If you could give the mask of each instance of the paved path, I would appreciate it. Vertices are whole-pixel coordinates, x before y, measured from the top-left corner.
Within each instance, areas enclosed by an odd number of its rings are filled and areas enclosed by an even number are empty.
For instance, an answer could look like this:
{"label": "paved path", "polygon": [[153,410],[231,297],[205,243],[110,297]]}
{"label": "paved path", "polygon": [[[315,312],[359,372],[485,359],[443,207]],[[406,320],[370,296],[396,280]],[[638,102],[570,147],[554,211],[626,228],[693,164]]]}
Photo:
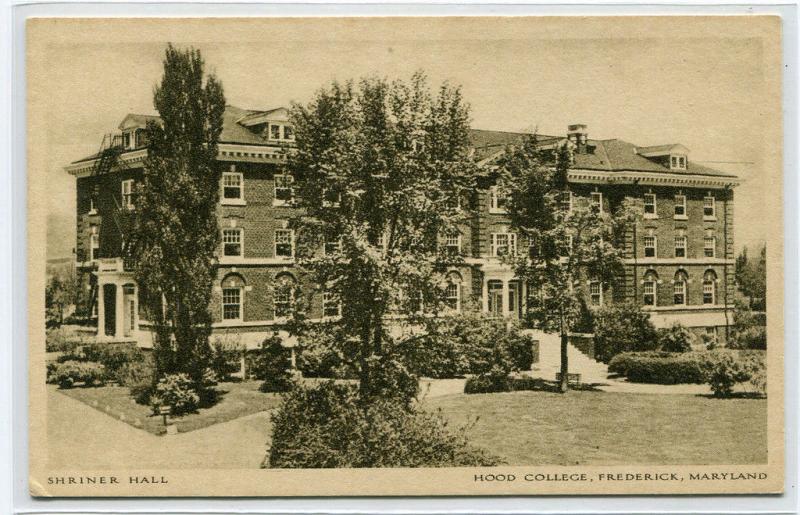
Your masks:
{"label": "paved path", "polygon": [[70,468],[119,469],[145,468],[166,469],[207,468],[229,469],[258,468],[265,455],[266,444],[270,430],[268,412],[262,412],[187,433],[169,436],[156,436],[115,419],[81,402],[59,393],[55,387],[48,386],[48,441],[55,444],[49,450],[49,465],[54,469]]}

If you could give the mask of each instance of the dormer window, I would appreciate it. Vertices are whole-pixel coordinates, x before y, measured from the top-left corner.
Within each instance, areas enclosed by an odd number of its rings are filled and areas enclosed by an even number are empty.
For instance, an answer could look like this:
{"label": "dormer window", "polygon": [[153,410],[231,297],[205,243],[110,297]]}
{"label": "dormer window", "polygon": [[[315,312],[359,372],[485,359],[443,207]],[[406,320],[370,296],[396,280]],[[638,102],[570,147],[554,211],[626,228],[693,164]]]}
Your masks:
{"label": "dormer window", "polygon": [[269,123],[269,140],[286,141],[292,141],[295,139],[294,136],[293,127],[283,124]]}
{"label": "dormer window", "polygon": [[672,169],[686,169],[686,165],[687,161],[685,156],[679,155],[672,155],[670,163]]}

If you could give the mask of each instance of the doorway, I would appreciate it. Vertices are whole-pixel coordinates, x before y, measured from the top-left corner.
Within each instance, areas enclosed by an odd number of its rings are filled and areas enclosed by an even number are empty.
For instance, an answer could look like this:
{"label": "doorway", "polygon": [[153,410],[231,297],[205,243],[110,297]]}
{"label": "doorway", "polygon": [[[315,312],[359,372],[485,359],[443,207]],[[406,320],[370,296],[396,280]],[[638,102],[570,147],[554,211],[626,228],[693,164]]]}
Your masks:
{"label": "doorway", "polygon": [[487,282],[488,298],[488,311],[491,316],[496,317],[503,317],[503,285],[501,280],[491,280]]}
{"label": "doorway", "polygon": [[104,334],[107,336],[116,336],[116,285],[112,284],[106,284],[102,286],[103,290],[103,295],[104,315],[105,319],[104,326]]}

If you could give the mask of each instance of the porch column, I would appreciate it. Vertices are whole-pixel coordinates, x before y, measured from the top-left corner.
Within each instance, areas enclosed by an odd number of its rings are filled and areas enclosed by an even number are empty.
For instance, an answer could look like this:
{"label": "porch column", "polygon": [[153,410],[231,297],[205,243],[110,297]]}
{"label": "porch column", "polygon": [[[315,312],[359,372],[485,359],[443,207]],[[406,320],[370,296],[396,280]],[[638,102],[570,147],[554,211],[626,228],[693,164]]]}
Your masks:
{"label": "porch column", "polygon": [[485,274],[482,281],[482,304],[484,313],[488,313],[489,311],[488,285],[488,280]]}
{"label": "porch column", "polygon": [[124,287],[120,284],[116,284],[115,315],[115,338],[122,338],[124,335],[124,315],[125,311],[124,298]]}
{"label": "porch column", "polygon": [[503,279],[501,282],[502,286],[501,303],[501,307],[500,312],[502,316],[506,316],[508,313],[509,305],[508,301],[509,289],[508,279]]}
{"label": "porch column", "polygon": [[97,337],[103,337],[105,329],[105,317],[104,294],[103,288],[104,284],[100,282],[98,277],[97,289]]}

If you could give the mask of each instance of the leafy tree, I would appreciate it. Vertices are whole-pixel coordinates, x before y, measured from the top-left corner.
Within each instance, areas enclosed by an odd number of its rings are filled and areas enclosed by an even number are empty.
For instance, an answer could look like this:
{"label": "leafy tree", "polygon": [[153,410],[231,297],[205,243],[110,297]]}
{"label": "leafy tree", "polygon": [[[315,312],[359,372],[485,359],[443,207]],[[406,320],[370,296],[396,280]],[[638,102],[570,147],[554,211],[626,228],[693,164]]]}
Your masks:
{"label": "leafy tree", "polygon": [[583,321],[582,305],[586,303],[584,286],[587,280],[600,281],[603,286],[612,285],[621,274],[624,250],[622,244],[628,226],[635,219],[636,207],[629,201],[622,201],[613,212],[606,208],[598,208],[583,198],[572,198],[568,188],[567,175],[571,161],[570,149],[565,144],[549,155],[545,155],[538,145],[534,135],[525,139],[520,146],[508,148],[498,163],[497,181],[500,193],[505,197],[512,228],[528,242],[529,253],[506,256],[508,261],[513,265],[517,276],[527,283],[533,294],[528,303],[528,316],[539,323],[546,329],[558,331],[561,337],[561,372],[560,391],[568,391],[568,334]]}
{"label": "leafy tree", "polygon": [[[445,271],[457,258],[445,255],[437,245],[439,238],[467,220],[468,198],[477,170],[469,156],[468,127],[468,107],[464,104],[459,88],[444,84],[432,95],[424,75],[418,72],[408,81],[390,81],[374,78],[362,79],[358,85],[335,83],[318,91],[310,104],[293,106],[291,118],[294,124],[297,142],[296,152],[289,156],[287,167],[296,180],[296,203],[305,213],[292,222],[297,234],[297,260],[313,282],[323,285],[331,300],[340,300],[342,339],[356,339],[361,399],[368,398],[384,390],[384,385],[402,383],[402,379],[385,377],[386,373],[403,372],[385,356],[388,336],[385,320],[388,314],[405,315],[410,323],[419,322],[422,309],[437,311],[443,299]],[[299,307],[294,319],[303,321],[303,309]]]}
{"label": "leafy tree", "polygon": [[65,272],[57,272],[48,278],[45,293],[46,321],[48,327],[63,325],[65,310],[70,306],[78,303],[81,291],[79,281],[74,271],[70,270]]}
{"label": "leafy tree", "polygon": [[757,310],[766,310],[766,245],[763,245],[759,252],[759,256],[757,260],[750,259],[746,246],[736,259],[735,268],[735,277],[739,289],[748,299],[750,309]]}
{"label": "leafy tree", "polygon": [[594,321],[595,347],[595,357],[606,364],[619,353],[655,350],[658,345],[658,333],[650,319],[650,314],[632,302],[627,302],[604,307],[597,311]]}
{"label": "leafy tree", "polygon": [[166,48],[162,81],[154,89],[154,105],[160,116],[160,123],[148,122],[147,131],[149,145],[141,183],[137,188],[136,209],[131,236],[126,249],[134,264],[136,280],[143,293],[143,304],[156,332],[154,355],[156,363],[156,381],[168,374],[186,373],[197,388],[201,388],[210,353],[208,338],[211,324],[209,305],[215,271],[214,262],[219,236],[215,211],[218,198],[220,171],[215,161],[218,141],[222,128],[225,100],[221,83],[212,75],[204,76],[204,60],[196,49],[180,50],[170,45]]}

